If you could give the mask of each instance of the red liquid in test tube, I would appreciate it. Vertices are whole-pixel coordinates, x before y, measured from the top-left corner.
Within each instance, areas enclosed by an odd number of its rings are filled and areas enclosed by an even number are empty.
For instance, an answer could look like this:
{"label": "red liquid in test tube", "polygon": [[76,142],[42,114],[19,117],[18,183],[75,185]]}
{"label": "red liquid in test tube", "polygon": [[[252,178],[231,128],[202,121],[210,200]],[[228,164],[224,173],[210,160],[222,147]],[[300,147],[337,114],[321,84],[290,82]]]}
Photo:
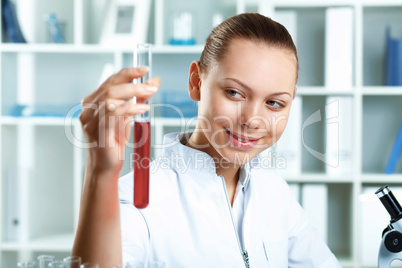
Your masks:
{"label": "red liquid in test tube", "polygon": [[149,175],[150,153],[150,122],[134,122],[134,134],[135,140],[134,155],[140,157],[133,157],[138,160],[134,164],[134,206],[138,208],[144,208],[148,206],[149,200]]}
{"label": "red liquid in test tube", "polygon": [[[133,194],[134,196],[134,206],[140,209],[146,208],[149,203],[149,178],[150,150],[151,128],[150,123],[151,115],[149,111],[135,116],[134,129],[134,158],[133,156],[134,190]],[[151,76],[151,63],[152,61],[151,44],[137,44],[134,53],[134,67],[143,66],[148,66],[148,73],[143,77],[134,81],[134,83],[143,83],[149,80]],[[150,104],[149,100],[144,103]]]}

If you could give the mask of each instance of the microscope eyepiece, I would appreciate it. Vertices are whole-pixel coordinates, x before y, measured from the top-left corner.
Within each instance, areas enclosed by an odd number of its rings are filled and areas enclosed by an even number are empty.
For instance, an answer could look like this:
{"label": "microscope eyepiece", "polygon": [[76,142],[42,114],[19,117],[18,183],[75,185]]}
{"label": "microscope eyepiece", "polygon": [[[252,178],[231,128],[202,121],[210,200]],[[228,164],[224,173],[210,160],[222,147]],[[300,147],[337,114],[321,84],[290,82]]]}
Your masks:
{"label": "microscope eyepiece", "polygon": [[384,197],[382,196],[389,194],[390,192],[389,187],[390,186],[387,185],[383,186],[376,191],[375,193],[377,196],[379,198]]}
{"label": "microscope eyepiece", "polygon": [[389,185],[385,185],[377,190],[375,193],[382,203],[390,215],[391,217],[391,223],[395,222],[401,218],[402,218],[402,208],[397,200],[393,194],[389,189]]}

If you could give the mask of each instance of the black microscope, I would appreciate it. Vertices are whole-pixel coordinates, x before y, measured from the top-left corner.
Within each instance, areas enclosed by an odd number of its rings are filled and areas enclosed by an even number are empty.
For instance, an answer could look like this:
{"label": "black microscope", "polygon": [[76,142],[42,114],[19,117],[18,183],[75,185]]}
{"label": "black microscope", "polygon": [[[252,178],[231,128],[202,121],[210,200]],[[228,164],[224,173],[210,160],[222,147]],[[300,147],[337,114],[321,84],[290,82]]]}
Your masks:
{"label": "black microscope", "polygon": [[398,260],[402,261],[402,220],[401,222],[402,214],[402,209],[400,205],[387,184],[376,191],[375,193],[391,216],[390,224],[385,228],[382,234],[382,239],[379,252],[378,261],[378,268],[389,268],[394,260]]}

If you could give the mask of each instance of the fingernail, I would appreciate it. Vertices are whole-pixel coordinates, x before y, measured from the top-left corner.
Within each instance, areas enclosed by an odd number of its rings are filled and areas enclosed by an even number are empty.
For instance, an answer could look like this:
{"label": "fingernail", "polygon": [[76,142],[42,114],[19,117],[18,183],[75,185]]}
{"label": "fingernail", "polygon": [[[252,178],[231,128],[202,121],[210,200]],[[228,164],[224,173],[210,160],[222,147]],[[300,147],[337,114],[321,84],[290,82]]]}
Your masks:
{"label": "fingernail", "polygon": [[136,107],[139,112],[142,112],[149,111],[150,107],[148,104],[137,104]]}
{"label": "fingernail", "polygon": [[155,92],[159,89],[157,87],[153,86],[145,86],[145,89],[148,91],[153,92]]}
{"label": "fingernail", "polygon": [[161,78],[159,77],[154,77],[148,81],[153,84],[154,83],[160,84],[161,80]]}
{"label": "fingernail", "polygon": [[141,66],[137,68],[139,69],[138,70],[142,72],[148,72],[149,68],[148,66]]}

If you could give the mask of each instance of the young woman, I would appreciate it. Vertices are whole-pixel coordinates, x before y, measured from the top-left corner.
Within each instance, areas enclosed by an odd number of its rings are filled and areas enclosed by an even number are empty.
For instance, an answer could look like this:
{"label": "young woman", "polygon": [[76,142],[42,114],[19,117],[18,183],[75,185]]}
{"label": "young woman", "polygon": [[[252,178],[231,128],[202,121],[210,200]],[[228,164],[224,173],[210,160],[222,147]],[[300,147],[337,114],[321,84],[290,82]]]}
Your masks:
{"label": "young woman", "polygon": [[[284,130],[295,93],[298,71],[297,51],[287,30],[281,25],[262,15],[247,13],[231,17],[215,28],[208,38],[200,60],[191,62],[188,87],[191,99],[198,102],[198,119],[195,130],[191,133],[176,133],[165,135],[163,156],[152,163],[150,183],[150,202],[147,208],[140,210],[132,206],[133,192],[133,173],[128,174],[119,180],[118,175],[122,165],[122,153],[132,127],[127,123],[132,115],[144,112],[150,108],[143,104],[134,104],[129,100],[135,96],[142,102],[155,93],[161,82],[158,78],[151,79],[147,84],[131,84],[130,81],[145,74],[146,68],[127,68],[112,76],[83,102],[84,108],[80,118],[88,141],[105,144],[90,149],[85,177],[80,216],[73,252],[85,261],[99,262],[104,268],[128,261],[138,261],[147,264],[158,261],[169,267],[341,267],[336,259],[306,217],[302,209],[292,196],[285,181],[274,172],[262,166],[257,155],[277,141]],[[105,129],[105,135],[98,132]]]}

